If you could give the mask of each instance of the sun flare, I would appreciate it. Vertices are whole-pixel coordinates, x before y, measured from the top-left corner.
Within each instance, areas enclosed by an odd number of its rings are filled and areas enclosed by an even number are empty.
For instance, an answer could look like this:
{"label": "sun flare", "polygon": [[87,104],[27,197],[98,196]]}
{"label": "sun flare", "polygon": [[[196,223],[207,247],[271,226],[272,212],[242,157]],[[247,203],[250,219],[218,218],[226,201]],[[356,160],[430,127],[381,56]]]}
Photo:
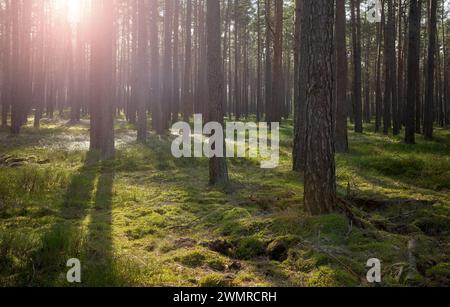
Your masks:
{"label": "sun flare", "polygon": [[81,20],[82,16],[83,4],[84,0],[54,0],[53,9],[60,14],[62,18],[66,19],[69,23],[74,24],[79,23]]}

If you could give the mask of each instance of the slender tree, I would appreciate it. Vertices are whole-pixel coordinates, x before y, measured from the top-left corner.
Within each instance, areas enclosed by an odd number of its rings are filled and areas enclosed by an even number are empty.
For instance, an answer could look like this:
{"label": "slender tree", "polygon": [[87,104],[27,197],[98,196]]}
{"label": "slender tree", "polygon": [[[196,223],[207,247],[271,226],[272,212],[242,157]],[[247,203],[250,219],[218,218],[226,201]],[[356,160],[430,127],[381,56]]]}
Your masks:
{"label": "slender tree", "polygon": [[282,60],[283,62],[283,0],[275,0],[275,22],[274,45],[273,71],[272,94],[271,104],[268,108],[267,113],[268,118],[268,122],[281,122],[281,114],[283,90],[283,75],[282,71],[283,65]]}
{"label": "slender tree", "polygon": [[407,72],[407,88],[405,124],[405,142],[408,144],[415,144],[416,138],[415,140],[416,125],[415,120],[416,114],[415,110],[416,106],[416,99],[418,88],[420,85],[417,78],[420,65],[420,4],[421,0],[411,0],[409,8],[408,53],[408,58],[407,63],[408,67]]}
{"label": "slender tree", "polygon": [[380,132],[381,128],[382,112],[383,107],[382,106],[383,101],[382,92],[382,64],[383,58],[382,60],[383,48],[383,34],[385,19],[385,11],[384,6],[382,6],[381,17],[381,22],[377,26],[377,62],[376,75],[375,96],[376,94],[375,101],[375,112],[376,116],[375,121],[375,132]]}
{"label": "slender tree", "polygon": [[305,43],[308,37],[308,31],[305,27],[307,21],[303,20],[310,14],[309,7],[305,5],[305,0],[298,0],[296,3],[296,8],[297,28],[299,40],[297,49],[298,53],[298,66],[296,69],[298,76],[296,93],[295,97],[294,126],[293,166],[293,170],[299,172],[305,172],[306,154],[306,110],[307,76],[305,72],[308,67],[307,59],[308,45]]}
{"label": "slender tree", "polygon": [[347,54],[346,31],[346,21],[345,0],[336,0],[336,19],[335,24],[336,68],[336,106],[335,104],[336,112],[336,125],[335,129],[336,143],[336,151],[340,153],[348,152],[349,148],[348,141],[347,118],[347,93],[348,67]]}
{"label": "slender tree", "polygon": [[21,125],[20,122],[20,115],[22,103],[21,104],[19,93],[21,91],[20,74],[20,59],[19,48],[20,34],[19,27],[20,5],[20,1],[12,1],[11,6],[11,22],[12,32],[11,41],[12,47],[11,54],[11,58],[12,68],[16,67],[18,69],[12,69],[11,82],[11,134],[19,134]]}
{"label": "slender tree", "polygon": [[158,0],[150,0],[149,4],[151,17],[150,18],[150,29],[149,38],[151,46],[150,56],[151,68],[151,94],[152,118],[152,122],[153,128],[157,134],[162,134],[164,130],[163,120],[162,117],[160,80],[159,38],[158,36],[159,28],[159,9]]}
{"label": "slender tree", "polygon": [[360,4],[360,0],[351,0],[352,37],[353,49],[353,66],[354,70],[353,93],[354,108],[355,120],[355,132],[359,133],[363,133],[363,119],[362,96],[361,55],[361,23]]}
{"label": "slender tree", "polygon": [[162,113],[163,127],[166,131],[169,127],[169,124],[171,120],[171,113],[173,102],[173,75],[172,77],[173,69],[172,57],[173,47],[173,18],[174,0],[164,0],[164,37],[163,62],[162,72],[164,77],[162,87],[163,87],[162,102]]}
{"label": "slender tree", "polygon": [[433,139],[433,131],[435,100],[435,74],[436,54],[437,32],[437,0],[428,0],[428,19],[429,17],[428,26],[428,55],[427,59],[426,82],[424,113],[424,134],[425,138],[429,139]]}
{"label": "slender tree", "polygon": [[147,78],[148,51],[147,22],[147,14],[146,1],[141,0],[137,1],[138,7],[138,19],[137,56],[137,77],[136,82],[137,114],[138,118],[137,127],[137,142],[145,144],[147,140],[147,99],[148,95]]}
{"label": "slender tree", "polygon": [[183,95],[183,113],[184,121],[188,121],[190,116],[192,112],[192,75],[191,76],[192,68],[191,50],[192,48],[192,0],[187,0],[186,14],[185,33],[185,41],[184,56],[185,54],[184,69]]}
{"label": "slender tree", "polygon": [[266,26],[265,37],[265,107],[266,119],[268,122],[267,114],[270,110],[270,106],[272,105],[272,101],[273,97],[272,90],[273,90],[272,85],[273,78],[272,73],[272,43],[273,39],[272,16],[271,10],[272,2],[271,0],[265,0],[265,22]]}
{"label": "slender tree", "polygon": [[180,2],[175,0],[174,5],[173,30],[173,61],[172,59],[173,65],[173,70],[172,74],[173,78],[173,86],[174,94],[173,92],[172,111],[171,109],[172,115],[172,123],[177,122],[179,117],[180,111],[180,78],[179,67],[180,69],[179,60],[179,33],[180,11]]}
{"label": "slender tree", "polygon": [[2,41],[2,46],[4,46],[3,61],[3,83],[1,91],[1,103],[2,107],[1,118],[1,127],[6,128],[7,126],[10,107],[12,74],[11,65],[11,19],[12,13],[11,8],[10,1],[5,1],[5,18],[3,18]]}
{"label": "slender tree", "polygon": [[[396,121],[397,102],[396,71],[395,33],[395,10],[393,0],[387,0],[388,14],[385,29],[385,50],[384,54],[385,64],[385,83],[384,106],[384,115],[383,130],[384,134],[388,134],[392,127],[392,120]],[[398,133],[398,129],[399,127],[394,124],[394,135]]]}

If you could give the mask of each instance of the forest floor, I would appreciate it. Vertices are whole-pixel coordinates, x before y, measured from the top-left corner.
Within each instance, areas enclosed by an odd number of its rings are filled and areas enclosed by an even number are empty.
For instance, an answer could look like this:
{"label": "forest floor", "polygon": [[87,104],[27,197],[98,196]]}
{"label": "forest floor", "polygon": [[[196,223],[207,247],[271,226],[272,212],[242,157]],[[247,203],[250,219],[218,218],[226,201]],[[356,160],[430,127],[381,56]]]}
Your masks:
{"label": "forest floor", "polygon": [[450,285],[450,131],[437,129],[435,141],[424,141],[420,135],[416,146],[405,146],[400,139],[367,132],[361,136],[350,132],[351,154],[337,156],[337,171],[339,194],[354,205],[353,212],[366,223],[368,227],[358,228],[342,213],[312,218],[305,214],[302,207],[303,184],[299,175],[291,171],[292,123],[285,123],[281,129],[281,165],[275,170],[261,170],[258,161],[250,159],[229,159],[231,186],[217,189],[208,186],[208,163],[206,159],[174,159],[170,153],[172,137],[151,135],[147,146],[137,145],[130,126],[123,122],[117,124],[117,159],[112,162],[95,163],[88,153],[88,122],[74,126],[58,121],[46,121],[39,132],[28,126],[20,137],[10,137],[6,131],[0,131],[0,286],[66,286],[66,261],[72,257],[82,260],[82,286],[369,286],[366,279],[368,258],[379,258],[382,262],[382,286]]}

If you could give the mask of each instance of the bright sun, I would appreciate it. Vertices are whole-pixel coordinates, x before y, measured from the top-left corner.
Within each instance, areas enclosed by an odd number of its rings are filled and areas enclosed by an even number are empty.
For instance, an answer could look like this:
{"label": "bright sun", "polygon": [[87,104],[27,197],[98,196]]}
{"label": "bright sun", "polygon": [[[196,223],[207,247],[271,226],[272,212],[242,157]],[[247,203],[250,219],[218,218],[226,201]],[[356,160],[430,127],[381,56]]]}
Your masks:
{"label": "bright sun", "polygon": [[58,12],[72,24],[76,24],[76,23],[80,22],[82,10],[82,4],[83,0],[52,0],[54,1],[53,8]]}

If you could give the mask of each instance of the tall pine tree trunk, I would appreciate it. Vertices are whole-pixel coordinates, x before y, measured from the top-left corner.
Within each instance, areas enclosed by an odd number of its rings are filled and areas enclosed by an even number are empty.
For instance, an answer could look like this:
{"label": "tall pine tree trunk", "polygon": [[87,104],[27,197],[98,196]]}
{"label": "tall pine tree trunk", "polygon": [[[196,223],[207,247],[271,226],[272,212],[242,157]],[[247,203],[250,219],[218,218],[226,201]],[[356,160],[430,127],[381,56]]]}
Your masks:
{"label": "tall pine tree trunk", "polygon": [[274,47],[273,72],[272,95],[271,103],[270,107],[267,112],[267,122],[281,122],[281,111],[283,104],[283,68],[282,70],[283,64],[282,65],[283,57],[283,0],[275,0],[275,24]]}
{"label": "tall pine tree trunk", "polygon": [[191,57],[192,39],[192,30],[191,32],[192,24],[192,0],[187,0],[186,14],[185,35],[185,46],[184,77],[182,98],[183,100],[183,118],[185,122],[188,122],[191,115],[193,111],[192,102],[192,61]]}
{"label": "tall pine tree trunk", "polygon": [[[209,120],[217,122],[224,126],[224,79],[222,70],[221,47],[221,31],[220,0],[207,0],[207,59],[208,85],[210,101],[209,114]],[[219,184],[224,184],[228,182],[228,171],[225,157],[212,157],[209,162],[210,184],[214,185]],[[215,141],[222,143],[222,148],[225,148],[225,140],[222,134],[222,138]]]}
{"label": "tall pine tree trunk", "polygon": [[113,83],[113,76],[114,68],[112,67],[114,50],[113,16],[114,4],[111,0],[97,0],[92,2],[93,28],[91,46],[92,46],[91,67],[91,145],[91,150],[96,151],[100,154],[100,159],[104,160],[113,159],[115,154],[114,141],[114,107],[112,103]]}
{"label": "tall pine tree trunk", "polygon": [[[330,213],[335,209],[336,199],[335,157],[334,140],[333,113],[334,108],[333,89],[333,73],[332,64],[335,53],[333,48],[334,2],[327,0],[304,0],[304,6],[309,8],[311,15],[307,15],[303,18],[302,31],[305,31],[305,42],[307,46],[306,59],[308,69],[305,72],[307,80],[306,108],[307,112],[306,117],[306,146],[305,189],[305,208],[312,215]],[[308,13],[305,9],[302,14]]]}
{"label": "tall pine tree trunk", "polygon": [[273,76],[272,75],[272,47],[273,35],[271,9],[272,4],[271,0],[265,0],[265,21],[266,25],[265,50],[265,105],[266,121],[268,121],[269,113],[271,109],[273,96],[272,93],[273,88],[272,87]]}
{"label": "tall pine tree trunk", "polygon": [[420,11],[420,0],[410,0],[409,13],[408,45],[407,76],[407,87],[405,115],[405,142],[408,144],[415,144],[416,121],[416,100],[418,92],[418,89],[420,85],[417,78],[420,67]]}
{"label": "tall pine tree trunk", "polygon": [[363,133],[363,123],[362,92],[362,88],[361,47],[361,27],[360,0],[351,0],[352,10],[351,8],[352,30],[353,54],[354,77],[353,75],[353,95],[355,119],[355,132],[359,133]]}
{"label": "tall pine tree trunk", "polygon": [[336,68],[336,122],[335,134],[336,140],[336,151],[340,153],[346,153],[349,149],[348,143],[347,114],[347,100],[348,66],[347,54],[346,31],[346,21],[345,0],[336,0],[336,19],[335,24]]}
{"label": "tall pine tree trunk", "polygon": [[425,104],[424,107],[424,135],[426,139],[433,139],[434,108],[435,96],[435,71],[436,53],[437,31],[437,0],[428,0],[428,10],[429,16],[428,29],[428,55],[427,59],[426,82]]}
{"label": "tall pine tree trunk", "polygon": [[137,74],[136,83],[137,113],[138,117],[137,128],[137,141],[140,143],[145,144],[147,140],[147,99],[148,95],[147,86],[147,70],[148,72],[147,64],[148,48],[147,25],[147,10],[145,1],[138,1],[138,12],[137,21],[138,25],[137,48]]}
{"label": "tall pine tree trunk", "polygon": [[164,130],[163,122],[162,117],[161,96],[160,81],[160,71],[159,40],[158,36],[159,28],[159,11],[158,0],[151,0],[149,4],[151,17],[150,20],[150,34],[149,36],[151,52],[150,58],[151,66],[151,95],[152,117],[152,122],[153,128],[157,134],[162,134]]}
{"label": "tall pine tree trunk", "polygon": [[10,3],[9,1],[6,1],[5,6],[5,10],[6,18],[3,20],[4,24],[3,28],[4,34],[2,37],[2,43],[5,48],[4,59],[4,81],[0,98],[2,106],[1,121],[1,127],[6,129],[7,125],[10,107],[12,74],[11,73],[11,15],[12,13]]}

